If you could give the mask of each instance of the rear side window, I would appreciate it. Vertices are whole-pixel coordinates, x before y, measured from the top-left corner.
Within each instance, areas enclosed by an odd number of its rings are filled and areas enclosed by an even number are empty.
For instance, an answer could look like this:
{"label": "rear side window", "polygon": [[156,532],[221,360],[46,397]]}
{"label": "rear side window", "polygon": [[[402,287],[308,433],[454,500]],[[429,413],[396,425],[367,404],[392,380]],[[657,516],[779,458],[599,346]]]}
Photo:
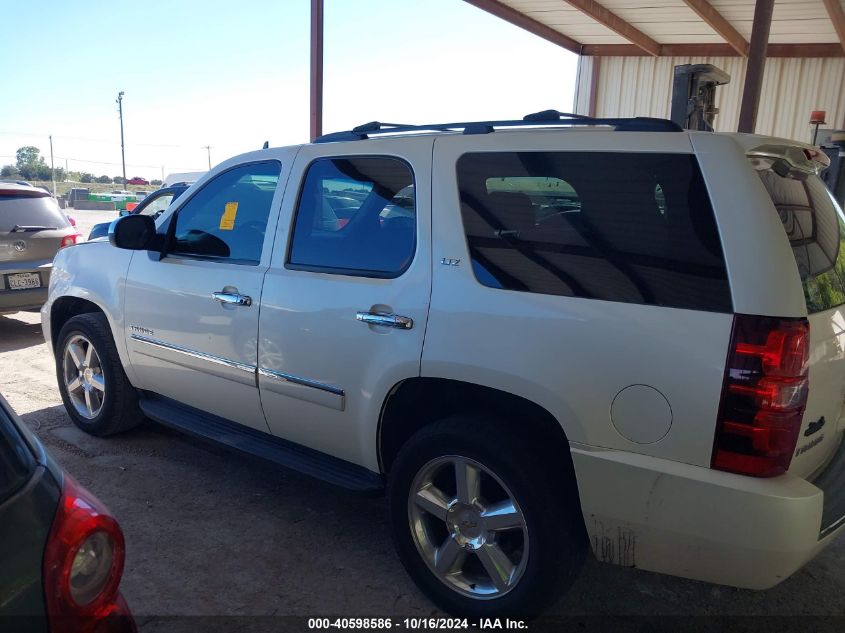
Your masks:
{"label": "rear side window", "polygon": [[13,230],[15,226],[25,227],[32,226],[55,228],[67,228],[70,224],[59,208],[54,199],[48,196],[38,197],[14,194],[6,194],[0,193],[0,232],[8,232]]}
{"label": "rear side window", "polygon": [[496,152],[464,154],[456,163],[462,216],[475,277],[483,285],[499,289],[720,312],[733,311],[726,269],[713,212],[697,161],[692,155],[678,154],[588,152]]}
{"label": "rear side window", "polygon": [[845,256],[843,246],[845,239],[845,224],[840,210],[821,179],[814,175],[788,173],[782,176],[770,168],[757,171],[774,204],[789,240],[802,282],[808,313],[813,314],[845,304]]}
{"label": "rear side window", "polygon": [[398,159],[386,157],[352,157],[344,158],[318,159],[309,166],[300,194],[287,267],[293,269],[361,276],[390,278],[397,277],[410,265],[416,247],[416,214],[413,173],[407,163]]}
{"label": "rear side window", "polygon": [[25,484],[35,466],[34,458],[23,438],[8,418],[2,406],[0,404],[0,503],[11,496]]}

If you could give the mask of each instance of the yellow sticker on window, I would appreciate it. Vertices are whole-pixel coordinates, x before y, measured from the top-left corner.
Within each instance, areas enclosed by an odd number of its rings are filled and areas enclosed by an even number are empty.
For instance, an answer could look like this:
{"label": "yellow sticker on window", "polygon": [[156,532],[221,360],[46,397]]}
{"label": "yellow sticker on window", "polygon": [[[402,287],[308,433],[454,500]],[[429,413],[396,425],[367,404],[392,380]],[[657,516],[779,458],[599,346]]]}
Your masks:
{"label": "yellow sticker on window", "polygon": [[234,229],[234,224],[238,208],[238,202],[227,202],[225,206],[224,212],[221,217],[218,229],[230,231]]}

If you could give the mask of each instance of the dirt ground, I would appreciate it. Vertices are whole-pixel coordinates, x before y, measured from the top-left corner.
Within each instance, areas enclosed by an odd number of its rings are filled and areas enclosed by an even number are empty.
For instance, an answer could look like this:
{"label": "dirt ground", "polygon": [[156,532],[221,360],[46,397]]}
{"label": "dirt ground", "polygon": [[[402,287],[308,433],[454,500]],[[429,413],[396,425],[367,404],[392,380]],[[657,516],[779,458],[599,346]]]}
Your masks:
{"label": "dirt ground", "polygon": [[[291,473],[280,472],[150,424],[112,439],[91,438],[73,427],[60,402],[53,365],[41,335],[39,314],[20,313],[0,318],[0,391],[60,463],[114,511],[126,534],[127,558],[122,590],[144,630],[168,630],[150,621],[143,627],[146,616],[191,615],[418,616],[436,614],[436,610],[407,577],[394,552],[389,536],[385,501],[381,498],[362,498]],[[611,567],[589,560],[572,589],[553,607],[552,614],[611,617],[622,622],[640,615],[712,616],[745,615],[845,615],[845,540],[841,539],[799,572],[769,592],[754,592],[671,578],[637,570]],[[75,214],[83,229],[104,218],[102,213],[80,211]]]}

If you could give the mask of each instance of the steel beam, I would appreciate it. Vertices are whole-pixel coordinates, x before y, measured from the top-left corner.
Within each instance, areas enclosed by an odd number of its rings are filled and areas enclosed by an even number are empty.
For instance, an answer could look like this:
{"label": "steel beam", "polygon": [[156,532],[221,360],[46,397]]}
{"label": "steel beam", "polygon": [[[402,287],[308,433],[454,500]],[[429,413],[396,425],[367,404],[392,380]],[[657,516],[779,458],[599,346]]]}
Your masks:
{"label": "steel beam", "polygon": [[754,133],[767,54],[768,42],[772,19],[774,0],[756,0],[744,85],[739,117],[738,132]]}

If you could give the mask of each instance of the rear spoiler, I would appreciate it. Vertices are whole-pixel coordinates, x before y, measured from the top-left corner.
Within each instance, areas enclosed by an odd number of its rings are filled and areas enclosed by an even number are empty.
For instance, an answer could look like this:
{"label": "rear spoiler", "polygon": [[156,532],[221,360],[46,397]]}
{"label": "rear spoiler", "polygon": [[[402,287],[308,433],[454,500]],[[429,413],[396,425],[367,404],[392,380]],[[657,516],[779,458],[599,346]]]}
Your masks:
{"label": "rear spoiler", "polygon": [[810,175],[818,175],[830,166],[830,158],[823,152],[814,148],[786,145],[765,144],[748,150],[747,154],[754,168],[761,171],[771,168],[774,172],[783,177],[790,176],[800,180]]}
{"label": "rear spoiler", "polygon": [[5,188],[0,185],[0,196],[32,197],[34,198],[39,197],[50,197],[49,193],[43,190],[34,188]]}

